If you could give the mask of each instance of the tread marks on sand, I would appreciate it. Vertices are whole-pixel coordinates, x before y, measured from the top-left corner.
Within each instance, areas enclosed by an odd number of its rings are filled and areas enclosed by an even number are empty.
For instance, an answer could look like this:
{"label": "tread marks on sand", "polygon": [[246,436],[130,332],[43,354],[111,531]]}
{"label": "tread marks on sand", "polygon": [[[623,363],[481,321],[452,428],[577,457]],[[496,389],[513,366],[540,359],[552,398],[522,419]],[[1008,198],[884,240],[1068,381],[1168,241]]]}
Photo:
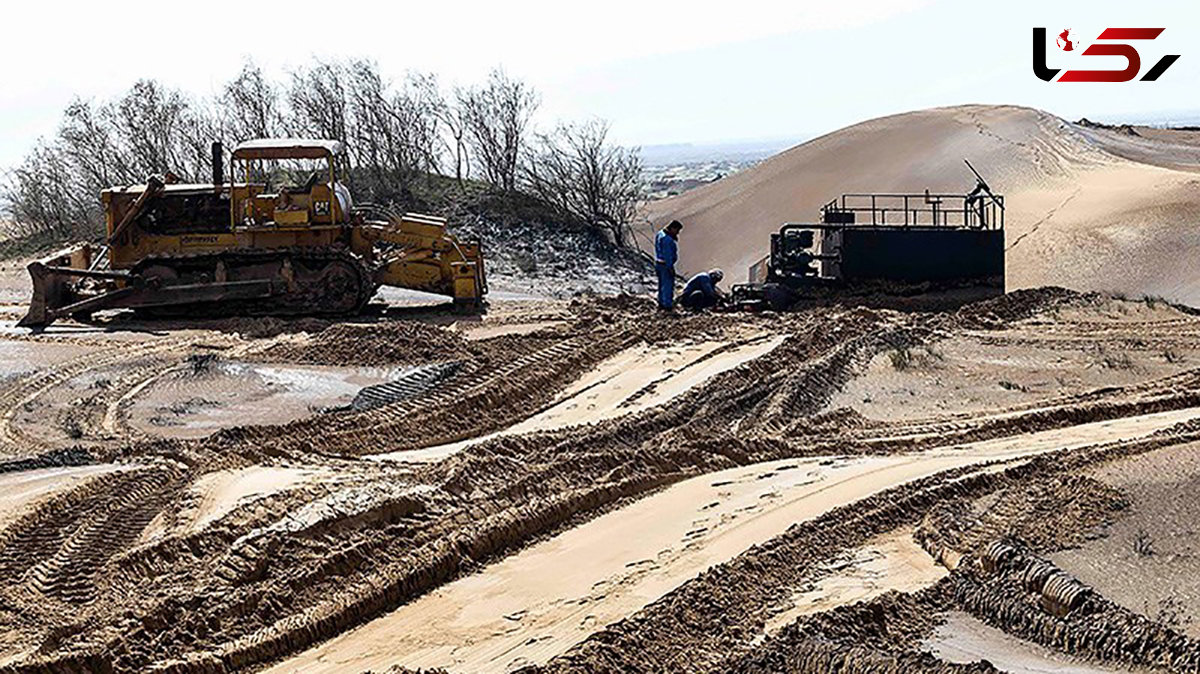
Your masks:
{"label": "tread marks on sand", "polygon": [[[687,440],[686,428],[696,417],[724,425],[753,411],[753,405],[735,404],[723,408],[729,416],[696,414],[701,410],[717,410],[727,398],[744,403],[747,390],[755,390],[760,401],[772,388],[755,389],[761,383],[759,367],[784,371],[814,354],[826,353],[820,346],[796,342],[793,361],[763,363],[763,358],[714,378],[700,390],[689,391],[665,410],[651,410],[617,422],[597,424],[587,429],[487,441],[427,470],[426,478],[439,482],[452,477],[442,488],[464,501],[454,510],[428,524],[418,535],[433,542],[454,531],[456,539],[474,544],[437,554],[413,568],[413,563],[424,557],[410,547],[381,548],[367,541],[356,558],[371,560],[373,570],[352,584],[342,577],[342,587],[394,588],[386,591],[368,589],[353,601],[339,599],[331,605],[311,602],[322,593],[328,579],[313,575],[291,580],[309,590],[309,600],[295,595],[278,596],[295,606],[312,606],[304,620],[290,619],[270,630],[245,634],[223,657],[226,662],[256,661],[330,635],[452,577],[463,560],[484,561],[490,549],[501,555],[567,518],[578,518],[580,512],[594,512],[621,497],[649,487],[643,476],[658,475],[670,480],[743,461],[793,455],[801,448],[769,442],[754,448],[749,455],[700,449]],[[598,483],[611,485],[612,475],[638,476],[640,482],[624,482],[629,486],[597,500],[576,501],[572,508],[543,510],[535,504],[551,504],[574,489],[597,493],[588,486]],[[500,529],[464,526],[481,521],[501,522]],[[287,549],[280,549],[278,562],[287,565]],[[381,551],[394,562],[375,557]],[[681,438],[677,444],[666,436]]]}
{"label": "tread marks on sand", "polygon": [[[780,458],[813,451],[811,443],[767,435],[746,440],[735,438],[730,427],[757,414],[763,401],[776,400],[779,421],[811,404],[803,395],[838,384],[839,368],[852,367],[857,360],[851,352],[870,350],[869,339],[831,359],[823,374],[794,380],[789,400],[775,397],[777,387],[806,362],[826,356],[836,347],[880,328],[879,315],[903,328],[907,321],[891,314],[864,314],[859,328],[836,335],[828,328],[846,317],[782,316],[773,325],[794,335],[769,356],[715,376],[709,382],[676,398],[666,409],[650,409],[629,417],[565,431],[485,441],[440,464],[414,471],[413,482],[435,485],[434,495],[420,497],[432,506],[423,518],[363,526],[348,519],[333,522],[316,538],[288,537],[269,557],[270,565],[260,580],[235,586],[234,591],[207,595],[197,603],[197,586],[226,592],[228,580],[200,576],[191,588],[144,587],[171,595],[143,617],[161,622],[173,614],[172,606],[188,605],[190,620],[167,622],[158,636],[110,627],[108,649],[132,670],[166,658],[184,658],[180,668],[194,670],[213,665],[240,666],[290,652],[332,635],[464,572],[475,564],[506,553],[566,522],[588,517],[617,501],[688,475],[753,460]],[[513,368],[505,372],[498,357],[476,381],[466,403],[447,413],[468,416],[485,404],[516,405],[549,398],[542,388],[561,382],[649,333],[628,330],[619,315],[611,327],[560,335],[559,341],[573,340],[567,354],[534,348],[508,362]],[[434,419],[423,406],[377,430],[372,425],[396,406],[345,417],[342,437],[328,446],[345,452],[377,451],[378,445],[430,437],[428,427]],[[204,444],[172,446],[219,456],[253,449],[255,455],[308,451],[279,438],[282,430],[248,429]],[[654,337],[675,339],[720,324],[724,316],[655,325]],[[179,560],[203,574],[213,555]],[[331,566],[313,565],[315,550],[306,546],[321,544]],[[220,625],[220,632],[200,641],[195,638],[204,625]],[[738,590],[720,596],[754,605]],[[688,609],[699,617],[711,603],[707,599]],[[477,430],[485,425],[470,419],[457,428]],[[1007,422],[1009,431],[1022,425],[1020,417]],[[738,620],[723,628],[747,631]],[[671,651],[667,642],[649,643]]]}
{"label": "tread marks on sand", "polygon": [[[915,597],[890,592],[875,600],[805,617],[760,642],[766,609],[803,583],[820,561],[876,535],[916,521],[933,506],[967,502],[1001,489],[1063,475],[1065,488],[1048,490],[1065,502],[1079,497],[1081,487],[1068,476],[1093,463],[1200,439],[1200,424],[1189,422],[1139,440],[1082,448],[1063,455],[1039,457],[995,474],[973,469],[935,476],[899,487],[792,527],[786,533],[696,577],[629,618],[613,624],[533,672],[660,671],[667,669],[706,672],[723,671],[867,674],[887,672],[994,672],[990,666],[954,666],[934,661],[913,649],[915,638],[934,626],[929,617],[936,611],[956,605],[1004,628],[1024,622],[1033,627],[1017,634],[1068,652],[1089,652],[1102,659],[1174,667],[1171,671],[1196,671],[1198,644],[1121,609],[1063,619],[1046,612],[1039,602],[1028,599],[1019,574],[1010,580],[971,581],[959,571]],[[1095,499],[1100,511],[1090,515],[1103,519],[1113,506],[1111,493]],[[905,607],[897,617],[896,604],[925,603],[918,611]],[[1024,518],[1025,523],[1039,524],[1037,518]]]}
{"label": "tread marks on sand", "polygon": [[93,478],[82,487],[48,503],[6,529],[0,553],[0,584],[14,590],[24,587],[46,596],[73,603],[89,603],[97,597],[96,581],[100,571],[112,557],[130,546],[170,498],[179,477],[178,471],[165,465],[136,468]]}

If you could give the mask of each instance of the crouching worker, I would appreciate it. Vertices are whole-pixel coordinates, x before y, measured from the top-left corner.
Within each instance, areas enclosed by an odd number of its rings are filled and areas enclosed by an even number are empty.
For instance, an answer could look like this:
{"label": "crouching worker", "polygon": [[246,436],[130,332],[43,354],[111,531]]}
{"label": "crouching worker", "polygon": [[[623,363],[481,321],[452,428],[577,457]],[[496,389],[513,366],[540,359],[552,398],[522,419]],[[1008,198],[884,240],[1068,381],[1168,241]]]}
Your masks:
{"label": "crouching worker", "polygon": [[717,306],[724,300],[724,293],[716,286],[723,278],[723,272],[719,268],[696,274],[689,280],[684,288],[679,302],[684,308],[694,310],[702,310]]}

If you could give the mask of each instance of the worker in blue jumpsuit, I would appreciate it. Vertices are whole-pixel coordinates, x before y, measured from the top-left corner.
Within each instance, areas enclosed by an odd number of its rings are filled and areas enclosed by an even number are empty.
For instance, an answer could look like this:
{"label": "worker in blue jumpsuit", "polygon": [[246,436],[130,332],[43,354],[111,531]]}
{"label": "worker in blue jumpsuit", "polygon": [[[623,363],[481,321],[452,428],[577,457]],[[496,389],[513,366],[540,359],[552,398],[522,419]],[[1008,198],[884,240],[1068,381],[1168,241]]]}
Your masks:
{"label": "worker in blue jumpsuit", "polygon": [[655,264],[658,286],[658,306],[660,311],[673,311],[675,268],[678,258],[678,236],[683,227],[679,221],[674,220],[656,234],[655,241]]}
{"label": "worker in blue jumpsuit", "polygon": [[713,307],[722,301],[724,294],[716,285],[723,279],[723,271],[719,269],[714,269],[707,272],[702,272],[691,277],[685,286],[680,298],[680,303],[684,308],[694,310],[701,310]]}

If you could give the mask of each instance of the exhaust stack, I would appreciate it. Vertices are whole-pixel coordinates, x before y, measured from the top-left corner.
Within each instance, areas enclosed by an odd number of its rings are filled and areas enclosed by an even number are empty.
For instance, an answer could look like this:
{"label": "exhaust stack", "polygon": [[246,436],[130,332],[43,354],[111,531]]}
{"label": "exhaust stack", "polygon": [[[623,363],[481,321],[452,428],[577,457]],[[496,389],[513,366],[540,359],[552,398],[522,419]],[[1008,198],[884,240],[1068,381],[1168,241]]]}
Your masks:
{"label": "exhaust stack", "polygon": [[212,184],[218,188],[224,183],[223,164],[223,150],[221,141],[216,141],[212,143]]}

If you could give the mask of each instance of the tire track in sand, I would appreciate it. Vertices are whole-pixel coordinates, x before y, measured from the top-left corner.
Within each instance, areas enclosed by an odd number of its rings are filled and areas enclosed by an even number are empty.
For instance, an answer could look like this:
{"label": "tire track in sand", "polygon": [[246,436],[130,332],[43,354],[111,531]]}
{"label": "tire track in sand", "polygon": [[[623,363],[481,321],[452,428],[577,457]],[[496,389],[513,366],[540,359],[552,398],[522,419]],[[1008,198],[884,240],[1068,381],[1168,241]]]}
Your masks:
{"label": "tire track in sand", "polygon": [[525,664],[544,663],[607,624],[620,620],[707,569],[783,532],[795,522],[807,520],[888,489],[949,470],[999,461],[1015,461],[1046,453],[1141,437],[1183,421],[1200,418],[1200,408],[1188,408],[946,447],[909,455],[777,461],[736,468],[686,480],[654,495],[568,531],[441,588],[401,608],[275,666],[267,671],[304,673],[382,669],[396,663],[411,667],[449,666],[453,671],[504,672]]}

